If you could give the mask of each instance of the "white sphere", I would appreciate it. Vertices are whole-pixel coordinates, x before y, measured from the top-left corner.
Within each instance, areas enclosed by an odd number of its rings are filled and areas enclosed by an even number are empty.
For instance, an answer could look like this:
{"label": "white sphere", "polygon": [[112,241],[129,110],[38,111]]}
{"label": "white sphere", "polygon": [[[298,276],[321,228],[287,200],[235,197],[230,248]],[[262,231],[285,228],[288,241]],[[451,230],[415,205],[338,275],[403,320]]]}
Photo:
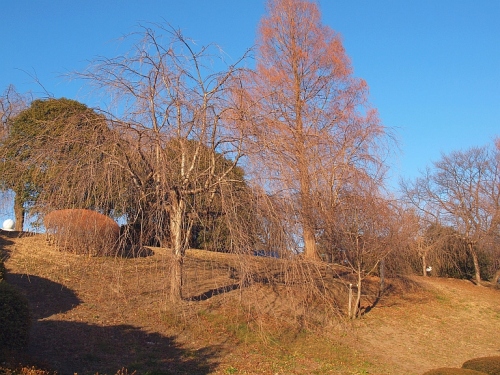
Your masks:
{"label": "white sphere", "polygon": [[12,219],[8,219],[3,222],[3,224],[2,229],[6,231],[13,231],[14,229],[14,221]]}

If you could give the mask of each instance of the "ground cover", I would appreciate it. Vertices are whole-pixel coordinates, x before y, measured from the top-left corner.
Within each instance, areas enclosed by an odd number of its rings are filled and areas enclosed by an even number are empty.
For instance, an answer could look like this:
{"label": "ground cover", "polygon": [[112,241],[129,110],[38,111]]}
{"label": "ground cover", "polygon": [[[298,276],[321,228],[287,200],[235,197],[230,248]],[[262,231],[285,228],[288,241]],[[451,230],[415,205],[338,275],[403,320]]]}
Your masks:
{"label": "ground cover", "polygon": [[[305,322],[299,306],[293,305],[293,297],[261,278],[242,290],[232,256],[190,250],[186,259],[185,302],[180,306],[171,306],[165,296],[168,291],[169,255],[165,249],[153,248],[146,256],[137,258],[105,258],[68,254],[47,246],[43,235],[20,237],[3,233],[0,237],[0,249],[4,252],[9,282],[17,287],[28,297],[32,311],[33,324],[30,345],[21,360],[28,364],[56,371],[60,374],[114,373],[123,368],[143,374],[421,374],[430,369],[441,367],[457,367],[470,358],[500,354],[500,290],[484,286],[479,288],[468,281],[417,277],[390,284],[392,291],[375,302],[369,288],[377,285],[377,279],[367,284],[367,295],[364,301],[369,311],[359,320],[350,323],[337,316]],[[261,275],[274,274],[267,261],[253,257],[247,263],[260,262],[257,266],[268,270]]]}

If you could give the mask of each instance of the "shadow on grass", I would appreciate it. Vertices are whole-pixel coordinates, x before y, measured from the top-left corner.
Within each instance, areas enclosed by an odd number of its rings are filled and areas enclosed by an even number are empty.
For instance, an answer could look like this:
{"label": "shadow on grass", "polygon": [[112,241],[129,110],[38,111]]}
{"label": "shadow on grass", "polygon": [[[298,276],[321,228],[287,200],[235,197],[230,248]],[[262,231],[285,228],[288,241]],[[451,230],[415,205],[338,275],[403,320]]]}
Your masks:
{"label": "shadow on grass", "polygon": [[212,297],[217,295],[227,293],[229,292],[240,288],[240,283],[236,283],[234,284],[228,285],[217,288],[211,289],[201,294],[187,298],[188,301],[203,301],[207,300]]}
{"label": "shadow on grass", "polygon": [[180,346],[173,337],[166,337],[156,333],[147,333],[136,327],[128,325],[100,326],[76,322],[44,320],[36,322],[32,329],[31,343],[28,349],[28,356],[35,361],[35,365],[53,370],[60,374],[113,374],[123,368],[127,368],[129,374],[135,371],[139,374],[208,374],[217,364],[215,359],[220,351],[218,347],[207,347],[196,350],[188,350]]}
{"label": "shadow on grass", "polygon": [[378,305],[383,297],[392,293],[394,288],[392,285],[387,285],[383,290],[379,290],[374,300],[367,306],[363,308],[362,309],[361,314],[364,315],[368,314],[373,309]]}
{"label": "shadow on grass", "polygon": [[129,325],[101,326],[73,321],[51,320],[49,316],[69,311],[81,303],[75,292],[60,284],[34,275],[8,274],[7,280],[24,294],[29,300],[33,320],[30,336],[30,343],[23,356],[29,358],[27,365],[32,365],[62,374],[114,374],[122,368],[127,368],[129,374],[135,371],[139,374],[208,374],[217,364],[216,359],[222,349],[215,346],[192,350],[182,348],[173,337],[168,337],[155,333],[144,332],[140,328]]}
{"label": "shadow on grass", "polygon": [[0,261],[5,261],[9,258],[10,254],[10,253],[6,248],[9,246],[14,244],[14,242],[9,238],[15,238],[19,237],[20,232],[17,232],[0,230]]}
{"label": "shadow on grass", "polygon": [[42,319],[52,315],[69,311],[80,304],[80,300],[72,290],[60,284],[47,279],[32,275],[8,273],[6,279],[10,284],[18,288],[28,299],[33,320]]}

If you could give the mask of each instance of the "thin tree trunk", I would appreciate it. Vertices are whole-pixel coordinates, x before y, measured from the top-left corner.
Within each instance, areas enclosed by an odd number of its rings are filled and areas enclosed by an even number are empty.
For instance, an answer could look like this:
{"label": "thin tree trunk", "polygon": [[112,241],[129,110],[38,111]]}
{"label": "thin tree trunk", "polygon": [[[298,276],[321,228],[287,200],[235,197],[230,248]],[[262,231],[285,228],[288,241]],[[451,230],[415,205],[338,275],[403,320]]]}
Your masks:
{"label": "thin tree trunk", "polygon": [[14,203],[15,225],[15,231],[23,231],[25,214],[24,203],[22,199],[21,200],[20,195],[17,191],[14,199]]}
{"label": "thin tree trunk", "polygon": [[427,272],[426,257],[425,253],[423,254],[422,255],[422,262],[423,276],[425,277],[427,276]]}
{"label": "thin tree trunk", "polygon": [[348,318],[351,319],[352,319],[352,299],[352,283],[349,284],[348,295]]}
{"label": "thin tree trunk", "polygon": [[500,270],[498,270],[493,277],[492,282],[493,283],[495,284],[500,283]]}
{"label": "thin tree trunk", "polygon": [[170,223],[171,238],[172,242],[173,260],[171,277],[170,296],[171,302],[180,302],[182,299],[183,271],[183,264],[185,253],[185,242],[183,241],[182,230],[182,226],[185,213],[185,201],[175,193],[172,194],[175,198],[171,208]]}
{"label": "thin tree trunk", "polygon": [[381,297],[385,289],[385,259],[383,259],[380,261],[379,268],[380,284],[379,289],[379,297]]}
{"label": "thin tree trunk", "polygon": [[478,257],[476,252],[474,249],[474,244],[470,242],[468,245],[470,254],[471,254],[474,266],[475,274],[475,280],[477,285],[481,285],[480,267],[479,264]]}
{"label": "thin tree trunk", "polygon": [[361,313],[360,305],[361,297],[362,281],[361,272],[359,269],[358,274],[357,293],[356,297],[356,301],[354,306],[353,317],[354,318],[360,317]]}

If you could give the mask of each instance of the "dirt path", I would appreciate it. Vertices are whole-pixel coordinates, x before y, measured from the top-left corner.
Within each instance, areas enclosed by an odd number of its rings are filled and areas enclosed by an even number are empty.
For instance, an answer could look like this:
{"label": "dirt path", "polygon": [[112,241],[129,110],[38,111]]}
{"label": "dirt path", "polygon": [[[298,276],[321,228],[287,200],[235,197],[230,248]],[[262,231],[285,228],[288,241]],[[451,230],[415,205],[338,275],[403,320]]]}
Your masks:
{"label": "dirt path", "polygon": [[466,360],[476,357],[495,355],[500,355],[500,290],[476,286],[466,280],[415,277],[414,281],[423,286],[424,290],[420,292],[409,293],[398,298],[384,301],[361,321],[357,323],[356,335],[360,349],[380,367],[381,374],[420,374],[429,369],[440,367],[460,367]]}

